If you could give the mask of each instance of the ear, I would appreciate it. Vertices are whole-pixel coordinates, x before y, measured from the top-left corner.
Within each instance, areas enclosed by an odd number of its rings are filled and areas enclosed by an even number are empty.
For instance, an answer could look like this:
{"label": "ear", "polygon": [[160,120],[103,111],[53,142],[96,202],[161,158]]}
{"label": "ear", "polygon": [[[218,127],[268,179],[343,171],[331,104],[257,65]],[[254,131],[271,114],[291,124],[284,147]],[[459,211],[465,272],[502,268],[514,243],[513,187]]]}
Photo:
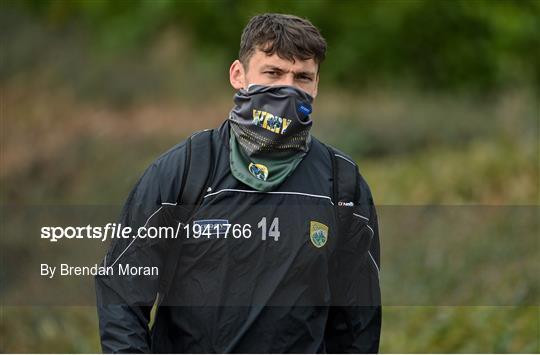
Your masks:
{"label": "ear", "polygon": [[229,70],[230,82],[231,85],[234,89],[239,90],[245,87],[245,71],[243,65],[239,60],[235,60],[231,65]]}

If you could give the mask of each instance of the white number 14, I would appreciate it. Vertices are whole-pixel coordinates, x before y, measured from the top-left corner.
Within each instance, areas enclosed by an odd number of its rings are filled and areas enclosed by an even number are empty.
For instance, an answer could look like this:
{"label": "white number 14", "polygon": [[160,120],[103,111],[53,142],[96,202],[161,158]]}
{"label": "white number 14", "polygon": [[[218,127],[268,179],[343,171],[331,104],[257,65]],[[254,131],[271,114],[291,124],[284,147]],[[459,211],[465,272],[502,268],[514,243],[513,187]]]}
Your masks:
{"label": "white number 14", "polygon": [[262,240],[266,240],[266,236],[272,237],[277,242],[280,236],[279,225],[279,218],[275,217],[272,222],[268,231],[267,233],[267,228],[266,217],[263,217],[258,224],[258,229],[259,227],[262,231]]}

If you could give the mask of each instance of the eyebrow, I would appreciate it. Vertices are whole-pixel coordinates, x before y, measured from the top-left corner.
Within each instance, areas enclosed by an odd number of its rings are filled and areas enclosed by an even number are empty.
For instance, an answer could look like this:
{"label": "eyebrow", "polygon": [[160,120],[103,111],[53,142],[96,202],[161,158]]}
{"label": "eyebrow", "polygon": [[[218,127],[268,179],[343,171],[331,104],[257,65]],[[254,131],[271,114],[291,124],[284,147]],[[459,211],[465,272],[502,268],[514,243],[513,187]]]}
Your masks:
{"label": "eyebrow", "polygon": [[[284,70],[281,68],[274,65],[264,65],[261,69],[261,71],[268,70],[278,71],[283,73],[289,71]],[[295,76],[305,75],[310,77],[314,77],[315,76],[315,72],[307,71],[300,71],[298,72],[293,72]]]}

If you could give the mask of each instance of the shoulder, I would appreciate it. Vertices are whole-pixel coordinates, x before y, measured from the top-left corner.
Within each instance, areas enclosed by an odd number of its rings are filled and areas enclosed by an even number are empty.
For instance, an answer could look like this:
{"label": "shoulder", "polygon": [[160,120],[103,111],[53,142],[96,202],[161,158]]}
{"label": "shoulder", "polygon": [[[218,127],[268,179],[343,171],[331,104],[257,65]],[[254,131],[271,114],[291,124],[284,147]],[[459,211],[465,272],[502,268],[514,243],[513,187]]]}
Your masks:
{"label": "shoulder", "polygon": [[349,164],[354,168],[357,169],[357,165],[353,158],[348,155],[340,150],[329,144],[323,142],[319,139],[313,136],[312,137],[312,142],[313,140],[312,149],[318,150],[319,152],[323,152],[323,154],[331,154],[337,159],[341,159],[345,161]]}
{"label": "shoulder", "polygon": [[177,164],[184,159],[185,151],[186,151],[187,139],[178,143],[160,155],[151,163],[150,167],[158,167],[162,169],[168,166]]}
{"label": "shoulder", "polygon": [[162,154],[149,166],[149,169],[154,169],[156,173],[163,174],[178,173],[178,169],[183,167],[186,162],[187,152],[189,146],[203,138],[201,133],[206,132],[212,134],[213,129],[208,129],[210,130],[197,131],[184,140],[178,143]]}
{"label": "shoulder", "polygon": [[357,198],[361,200],[372,200],[371,191],[368,183],[362,174],[360,166],[352,157],[341,150],[331,145],[324,143],[317,138],[313,138],[317,145],[325,147],[329,154],[333,155],[332,159],[334,159],[339,167],[340,173],[344,172],[347,176],[339,180],[346,182],[345,183],[350,186],[353,181],[355,184],[353,188],[357,189]]}
{"label": "shoulder", "polygon": [[148,196],[148,199],[157,203],[176,201],[176,194],[180,189],[182,182],[183,172],[186,165],[186,150],[190,137],[179,142],[156,158],[153,162],[148,165],[141,176],[135,187],[136,193],[136,197]]}

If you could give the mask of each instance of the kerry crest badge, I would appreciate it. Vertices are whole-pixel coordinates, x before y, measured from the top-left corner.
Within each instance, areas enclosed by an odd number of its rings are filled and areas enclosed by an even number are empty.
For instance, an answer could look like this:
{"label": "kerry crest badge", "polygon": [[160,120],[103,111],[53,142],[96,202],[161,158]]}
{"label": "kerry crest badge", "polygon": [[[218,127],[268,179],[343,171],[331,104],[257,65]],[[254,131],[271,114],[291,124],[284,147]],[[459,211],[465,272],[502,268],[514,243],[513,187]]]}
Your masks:
{"label": "kerry crest badge", "polygon": [[253,176],[260,180],[266,181],[268,177],[268,169],[265,165],[259,164],[250,163],[248,167],[248,169]]}
{"label": "kerry crest badge", "polygon": [[311,241],[315,247],[319,248],[323,247],[326,243],[328,238],[328,226],[319,222],[314,221],[310,221],[310,237]]}

